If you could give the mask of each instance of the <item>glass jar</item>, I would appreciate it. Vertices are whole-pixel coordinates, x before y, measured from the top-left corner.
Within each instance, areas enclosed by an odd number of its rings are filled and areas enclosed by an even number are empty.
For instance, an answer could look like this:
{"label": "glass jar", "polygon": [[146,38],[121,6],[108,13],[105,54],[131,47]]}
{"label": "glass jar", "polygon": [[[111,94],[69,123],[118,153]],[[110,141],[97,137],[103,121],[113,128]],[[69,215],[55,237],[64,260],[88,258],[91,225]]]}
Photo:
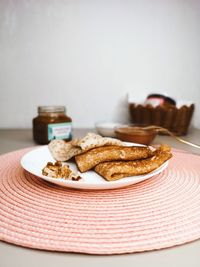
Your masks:
{"label": "glass jar", "polygon": [[35,141],[36,142],[40,144],[48,144],[51,140],[56,139],[63,139],[68,141],[71,140],[72,136],[72,119],[66,115],[66,110],[64,106],[39,106],[38,109],[38,115],[37,117],[33,119],[33,137]]}

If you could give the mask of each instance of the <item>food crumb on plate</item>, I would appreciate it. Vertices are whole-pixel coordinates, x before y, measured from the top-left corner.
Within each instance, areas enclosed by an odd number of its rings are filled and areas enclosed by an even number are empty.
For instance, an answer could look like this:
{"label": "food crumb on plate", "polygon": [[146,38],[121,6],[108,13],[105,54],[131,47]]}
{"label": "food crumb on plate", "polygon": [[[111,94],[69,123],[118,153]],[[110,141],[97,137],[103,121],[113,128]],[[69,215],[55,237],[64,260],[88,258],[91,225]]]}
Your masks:
{"label": "food crumb on plate", "polygon": [[79,173],[80,172],[72,171],[68,165],[63,165],[62,162],[58,161],[54,162],[56,163],[48,162],[47,164],[42,170],[42,174],[45,176],[53,178],[63,178],[67,180],[80,181],[78,180],[82,179]]}

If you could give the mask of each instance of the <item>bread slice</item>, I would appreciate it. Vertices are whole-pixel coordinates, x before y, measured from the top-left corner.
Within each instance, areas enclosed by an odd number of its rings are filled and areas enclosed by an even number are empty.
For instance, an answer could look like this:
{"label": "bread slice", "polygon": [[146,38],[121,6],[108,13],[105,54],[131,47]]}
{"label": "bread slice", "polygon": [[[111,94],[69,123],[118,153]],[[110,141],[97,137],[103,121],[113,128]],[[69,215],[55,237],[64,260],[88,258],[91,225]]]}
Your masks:
{"label": "bread slice", "polygon": [[148,147],[142,147],[130,146],[132,147],[124,146],[104,146],[102,147],[94,148],[81,154],[76,156],[75,159],[76,163],[78,167],[81,172],[85,172],[91,169],[101,162],[106,162],[110,161],[123,160],[123,161],[140,159],[149,157],[153,155],[153,151]]}
{"label": "bread slice", "polygon": [[171,150],[169,146],[167,145],[161,145],[155,152],[153,156],[148,158],[139,160],[131,161],[118,161],[106,162],[98,164],[95,168],[95,171],[107,180],[110,181],[118,180],[119,179],[130,176],[141,175],[149,173],[154,170],[161,166],[161,165],[172,157]]}

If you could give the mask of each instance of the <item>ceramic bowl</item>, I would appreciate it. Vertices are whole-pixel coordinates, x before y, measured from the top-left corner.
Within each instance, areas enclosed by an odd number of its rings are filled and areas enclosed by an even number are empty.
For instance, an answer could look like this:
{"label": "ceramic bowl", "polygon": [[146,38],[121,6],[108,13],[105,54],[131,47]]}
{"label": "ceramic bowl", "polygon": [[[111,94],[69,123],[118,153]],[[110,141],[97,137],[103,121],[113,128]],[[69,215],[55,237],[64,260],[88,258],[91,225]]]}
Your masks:
{"label": "ceramic bowl", "polygon": [[122,124],[121,123],[113,122],[97,122],[95,125],[95,127],[98,133],[103,136],[108,137],[116,137],[115,129],[118,127],[122,126]]}
{"label": "ceramic bowl", "polygon": [[157,131],[155,130],[151,130],[143,129],[140,127],[134,127],[128,126],[130,127],[119,127],[115,129],[116,137],[121,140],[123,141],[137,143],[145,145],[148,145],[153,141],[157,134]]}

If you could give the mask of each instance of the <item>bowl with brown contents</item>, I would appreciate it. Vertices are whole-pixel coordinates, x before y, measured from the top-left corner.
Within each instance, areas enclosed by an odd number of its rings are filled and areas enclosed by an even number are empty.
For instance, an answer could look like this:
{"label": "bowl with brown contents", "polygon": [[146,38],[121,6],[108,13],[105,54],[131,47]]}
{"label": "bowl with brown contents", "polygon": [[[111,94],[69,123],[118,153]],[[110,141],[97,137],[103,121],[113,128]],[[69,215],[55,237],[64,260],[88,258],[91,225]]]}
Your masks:
{"label": "bowl with brown contents", "polygon": [[153,141],[157,134],[157,131],[153,129],[145,129],[141,127],[133,126],[129,126],[125,127],[120,127],[115,129],[115,131],[117,138],[123,141],[137,143],[145,145],[148,145]]}

